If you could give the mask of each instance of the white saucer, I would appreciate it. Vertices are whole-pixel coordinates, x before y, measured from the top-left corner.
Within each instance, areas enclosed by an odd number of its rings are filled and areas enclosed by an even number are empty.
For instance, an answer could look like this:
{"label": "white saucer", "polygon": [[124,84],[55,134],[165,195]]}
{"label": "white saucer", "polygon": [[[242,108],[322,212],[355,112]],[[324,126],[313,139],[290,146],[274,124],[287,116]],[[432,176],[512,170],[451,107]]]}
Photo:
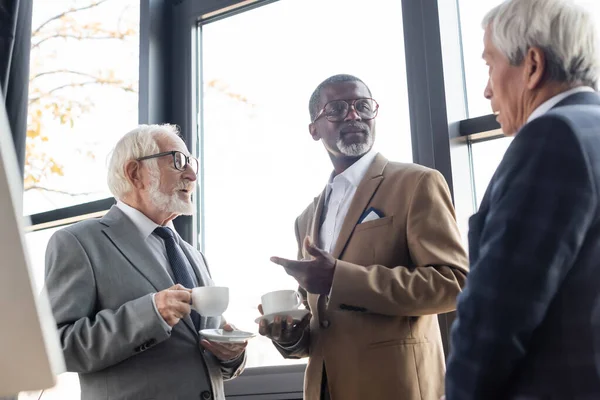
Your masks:
{"label": "white saucer", "polygon": [[214,342],[231,343],[242,343],[255,336],[254,333],[236,330],[230,332],[222,329],[205,329],[198,332],[207,339]]}
{"label": "white saucer", "polygon": [[259,323],[263,319],[267,319],[268,323],[272,323],[275,316],[281,316],[284,318],[289,315],[295,320],[302,320],[302,318],[310,312],[306,309],[294,309],[292,310],[286,311],[264,315],[257,318],[254,322]]}

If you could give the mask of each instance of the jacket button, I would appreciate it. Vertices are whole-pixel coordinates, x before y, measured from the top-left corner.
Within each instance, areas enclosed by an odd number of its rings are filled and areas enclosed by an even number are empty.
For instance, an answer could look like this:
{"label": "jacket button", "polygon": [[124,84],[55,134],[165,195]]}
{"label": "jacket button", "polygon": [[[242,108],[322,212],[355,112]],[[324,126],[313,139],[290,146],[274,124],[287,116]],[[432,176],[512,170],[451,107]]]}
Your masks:
{"label": "jacket button", "polygon": [[209,400],[212,399],[212,396],[210,392],[208,391],[203,391],[201,394],[201,399],[205,400]]}
{"label": "jacket button", "polygon": [[327,320],[322,320],[320,324],[322,328],[326,329],[327,328],[330,326],[330,322]]}

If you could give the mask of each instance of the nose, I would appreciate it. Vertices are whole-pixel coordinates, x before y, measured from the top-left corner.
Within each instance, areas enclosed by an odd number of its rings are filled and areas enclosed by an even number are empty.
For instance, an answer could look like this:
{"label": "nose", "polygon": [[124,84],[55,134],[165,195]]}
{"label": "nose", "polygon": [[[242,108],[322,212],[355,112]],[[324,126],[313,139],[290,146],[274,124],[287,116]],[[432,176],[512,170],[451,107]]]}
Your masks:
{"label": "nose", "polygon": [[355,108],[354,104],[352,104],[348,107],[350,107],[345,119],[344,118],[345,121],[352,120],[362,120]]}
{"label": "nose", "polygon": [[491,100],[493,94],[490,82],[490,79],[488,79],[486,86],[484,90],[484,96],[487,100]]}
{"label": "nose", "polygon": [[197,176],[192,167],[189,163],[186,165],[185,169],[182,174],[182,178],[193,182],[197,180]]}

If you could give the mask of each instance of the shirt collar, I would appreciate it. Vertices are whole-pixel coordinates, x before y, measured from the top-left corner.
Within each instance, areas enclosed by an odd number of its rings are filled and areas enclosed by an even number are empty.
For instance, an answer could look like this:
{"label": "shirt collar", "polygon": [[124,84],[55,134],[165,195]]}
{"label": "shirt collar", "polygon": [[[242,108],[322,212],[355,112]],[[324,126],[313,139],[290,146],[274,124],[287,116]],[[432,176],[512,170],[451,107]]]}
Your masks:
{"label": "shirt collar", "polygon": [[342,179],[345,180],[355,187],[357,187],[364,177],[369,167],[373,161],[377,153],[377,152],[372,149],[365,154],[353,164],[341,173],[335,176],[333,171],[330,177],[329,186],[334,180],[338,180]]}
{"label": "shirt collar", "polygon": [[[148,238],[159,225],[157,224],[140,211],[128,205],[120,200],[118,200],[116,205],[126,216],[130,218],[133,223],[141,234],[144,240]],[[165,226],[169,228],[174,232],[176,232],[171,220]]]}
{"label": "shirt collar", "polygon": [[585,86],[580,86],[563,92],[556,95],[547,100],[536,108],[530,115],[527,120],[528,123],[546,113],[556,105],[566,98],[576,93],[583,92],[595,92],[592,88]]}

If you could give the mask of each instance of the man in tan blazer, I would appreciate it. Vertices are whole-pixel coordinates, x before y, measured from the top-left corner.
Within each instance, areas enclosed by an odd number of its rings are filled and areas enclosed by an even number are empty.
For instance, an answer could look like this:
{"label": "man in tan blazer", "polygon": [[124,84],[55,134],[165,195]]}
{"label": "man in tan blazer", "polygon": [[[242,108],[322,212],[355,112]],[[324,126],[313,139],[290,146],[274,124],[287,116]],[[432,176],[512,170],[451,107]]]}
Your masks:
{"label": "man in tan blazer", "polygon": [[295,229],[299,248],[298,261],[273,257],[272,261],[283,266],[307,293],[307,303],[312,315],[302,321],[294,321],[290,318],[276,318],[271,325],[261,320],[260,333],[273,339],[275,345],[286,358],[310,357],[305,378],[305,399],[362,400],[369,399],[438,400],[444,392],[444,356],[437,314],[454,310],[457,296],[466,281],[467,257],[462,245],[447,184],[439,172],[414,164],[395,163],[372,151],[378,105],[367,86],[358,78],[348,75],[336,75],[322,82],[314,92],[310,102],[311,122],[309,126],[313,139],[322,141],[333,163],[334,171],[326,188],[296,220]]}

